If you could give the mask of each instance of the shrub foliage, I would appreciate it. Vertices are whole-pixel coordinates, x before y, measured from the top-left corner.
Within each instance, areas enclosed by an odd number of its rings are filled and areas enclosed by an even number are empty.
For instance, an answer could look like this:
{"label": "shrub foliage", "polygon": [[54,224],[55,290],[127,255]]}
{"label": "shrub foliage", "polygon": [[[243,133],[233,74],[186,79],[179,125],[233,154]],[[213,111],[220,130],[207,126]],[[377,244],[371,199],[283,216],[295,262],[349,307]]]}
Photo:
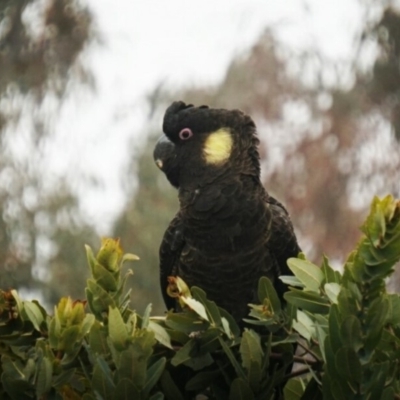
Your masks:
{"label": "shrub foliage", "polygon": [[151,304],[141,316],[129,307],[129,293],[124,290],[131,271],[122,276],[121,267],[125,262],[139,259],[134,254],[123,254],[118,240],[104,239],[97,255],[87,246],[86,251],[92,278],[87,280],[86,301],[62,298],[52,314],[48,314],[38,301],[23,301],[14,290],[0,292],[0,323],[1,377],[0,398],[20,400],[31,399],[129,399],[174,400],[194,398],[200,393],[210,399],[257,399],[284,398],[289,400],[306,399],[399,399],[400,388],[400,296],[386,292],[385,281],[400,258],[400,202],[388,197],[373,200],[370,213],[362,227],[363,236],[345,263],[343,273],[333,269],[325,257],[320,268],[301,256],[287,260],[293,276],[280,277],[290,287],[284,296],[286,303],[282,304],[268,278],[261,278],[258,287],[258,304],[251,304],[249,316],[240,327],[227,312],[208,299],[204,291],[197,287],[188,288],[180,278],[170,279],[169,293],[180,301],[183,312],[177,313],[169,312],[163,317],[151,316]]}

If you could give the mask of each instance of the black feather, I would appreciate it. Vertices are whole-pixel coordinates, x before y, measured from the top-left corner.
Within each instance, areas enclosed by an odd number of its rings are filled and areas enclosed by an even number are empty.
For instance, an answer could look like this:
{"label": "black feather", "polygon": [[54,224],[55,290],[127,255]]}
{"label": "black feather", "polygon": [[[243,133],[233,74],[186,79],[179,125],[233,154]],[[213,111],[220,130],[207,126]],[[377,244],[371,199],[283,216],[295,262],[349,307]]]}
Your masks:
{"label": "black feather", "polygon": [[[168,154],[156,147],[154,156],[164,157],[162,170],[173,185],[179,188],[180,209],[165,233],[160,250],[160,271],[161,287],[166,305],[168,309],[176,307],[174,300],[166,295],[167,276],[178,275],[190,286],[195,285],[204,289],[209,297],[239,320],[248,315],[248,304],[256,301],[257,284],[260,276],[268,276],[273,282],[281,298],[285,289],[277,276],[290,273],[286,263],[287,258],[297,256],[300,251],[289,216],[285,208],[265,191],[260,181],[260,165],[255,125],[251,118],[238,110],[211,109],[206,106],[196,107],[175,101],[166,111],[163,124],[163,130],[171,145],[168,149]],[[228,128],[233,140],[232,153],[227,161],[217,165],[206,164],[202,152],[205,141],[210,133],[222,128]],[[187,127],[194,133],[190,139],[184,141],[179,138],[179,131]]]}

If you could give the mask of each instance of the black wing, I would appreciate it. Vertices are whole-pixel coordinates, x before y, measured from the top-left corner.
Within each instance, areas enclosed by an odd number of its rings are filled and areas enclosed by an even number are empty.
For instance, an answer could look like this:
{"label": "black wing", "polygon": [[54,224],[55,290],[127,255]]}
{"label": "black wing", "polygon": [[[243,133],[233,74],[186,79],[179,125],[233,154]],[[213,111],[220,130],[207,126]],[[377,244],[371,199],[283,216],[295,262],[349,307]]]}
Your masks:
{"label": "black wing", "polygon": [[[287,259],[291,257],[297,257],[301,250],[298,244],[290,217],[287,211],[283,205],[273,197],[269,196],[267,200],[267,203],[271,211],[271,231],[268,240],[268,247],[273,256],[276,261],[276,267],[275,276],[277,278],[281,275],[293,275],[287,265]],[[275,286],[281,298],[283,297],[283,293],[287,290],[280,279],[276,279],[275,282]]]}
{"label": "black wing", "polygon": [[182,249],[184,245],[182,226],[181,218],[179,212],[178,212],[174,219],[170,223],[165,233],[159,250],[160,266],[160,285],[164,301],[167,308],[169,310],[176,307],[175,300],[167,295],[168,276],[172,276],[177,275],[177,267]]}

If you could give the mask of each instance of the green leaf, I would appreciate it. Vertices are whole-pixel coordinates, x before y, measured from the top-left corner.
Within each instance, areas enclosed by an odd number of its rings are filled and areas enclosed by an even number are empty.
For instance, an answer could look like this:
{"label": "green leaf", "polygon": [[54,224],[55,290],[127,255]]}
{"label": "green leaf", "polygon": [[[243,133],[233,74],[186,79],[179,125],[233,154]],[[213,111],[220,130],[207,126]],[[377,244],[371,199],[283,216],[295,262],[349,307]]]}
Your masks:
{"label": "green leaf", "polygon": [[127,254],[124,254],[121,261],[121,265],[125,263],[127,261],[136,261],[141,259],[137,256],[137,255],[129,253],[125,253]]}
{"label": "green leaf", "polygon": [[85,245],[86,254],[88,263],[91,270],[93,276],[93,270],[94,266],[97,262],[97,261],[90,246],[89,245]]}
{"label": "green leaf", "polygon": [[391,387],[387,387],[383,392],[380,398],[380,400],[394,400],[395,398],[395,392],[393,388]]}
{"label": "green leaf", "polygon": [[231,349],[221,337],[219,337],[220,344],[235,370],[237,376],[245,380],[246,380],[246,376],[244,371],[235,357]]}
{"label": "green leaf", "polygon": [[152,353],[152,348],[135,343],[127,349],[120,353],[120,360],[117,366],[119,379],[125,378],[132,382],[137,389],[140,390],[144,387],[146,381],[147,369],[147,364],[148,360]]}
{"label": "green leaf", "polygon": [[365,342],[365,347],[369,349],[373,349],[377,344],[381,336],[384,325],[386,321],[389,310],[389,300],[385,297],[379,297],[374,300],[368,310],[365,324],[367,328],[366,334],[367,338]]}
{"label": "green leaf", "polygon": [[23,380],[17,379],[7,373],[3,373],[1,376],[2,387],[12,400],[32,400],[34,394],[32,385],[28,382]]}
{"label": "green leaf", "polygon": [[358,298],[357,295],[357,287],[351,282],[347,282],[347,287],[342,287],[338,295],[338,301],[337,305],[342,319],[350,315],[357,315],[360,309],[360,305],[362,301],[362,297]]}
{"label": "green leaf", "polygon": [[390,382],[389,372],[390,364],[387,360],[386,362],[382,363],[377,363],[371,368],[373,372],[371,375],[370,380],[366,386],[366,390],[369,395],[371,399],[377,399],[381,398],[386,382]]}
{"label": "green leaf", "polygon": [[306,314],[302,311],[301,310],[297,310],[297,322],[296,320],[292,321],[292,327],[303,337],[309,341],[310,341],[313,336],[314,338],[316,334],[315,331],[315,325],[312,319]]}
{"label": "green leaf", "polygon": [[357,354],[354,350],[350,348],[343,347],[338,350],[335,356],[336,369],[345,381],[347,381],[350,387],[355,387],[355,385],[361,382],[362,376],[362,370],[360,362]]}
{"label": "green leaf", "polygon": [[54,376],[52,385],[57,388],[58,387],[62,386],[71,382],[76,371],[75,367],[74,368],[68,369],[55,376]]}
{"label": "green leaf", "polygon": [[164,327],[157,323],[151,320],[150,320],[148,324],[148,329],[155,333],[155,339],[160,343],[166,347],[172,349],[171,339],[167,331]]}
{"label": "green leaf", "polygon": [[40,332],[41,331],[40,326],[43,322],[44,318],[40,309],[35,303],[27,301],[23,301],[23,309],[26,314],[28,318],[31,322],[36,330]]}
{"label": "green leaf", "polygon": [[203,305],[207,312],[208,316],[206,319],[208,321],[213,325],[218,327],[222,324],[220,312],[218,307],[215,302],[207,299],[206,294],[203,290],[199,288],[194,286],[191,290],[193,297]]}
{"label": "green leaf", "polygon": [[176,331],[183,332],[187,334],[198,331],[205,330],[209,327],[209,322],[201,320],[197,314],[193,312],[191,313],[173,313],[169,312],[165,322],[168,327]]}
{"label": "green leaf", "polygon": [[173,366],[177,366],[181,364],[185,364],[195,370],[198,370],[213,363],[213,360],[208,352],[200,351],[200,344],[198,338],[193,338],[188,341],[184,346],[179,349],[171,359],[171,363]]}
{"label": "green leaf", "polygon": [[89,333],[92,327],[96,320],[93,314],[86,314],[85,318],[84,319],[81,324],[80,329],[80,334],[82,337]]}
{"label": "green leaf", "polygon": [[203,370],[207,367],[208,367],[214,364],[214,360],[210,354],[211,353],[199,353],[185,362],[184,365],[191,368],[194,371],[198,371]]}
{"label": "green leaf", "polygon": [[293,378],[289,380],[285,386],[284,391],[284,399],[287,400],[300,400],[304,392],[304,385],[301,379],[297,378]]}
{"label": "green leaf", "polygon": [[379,245],[380,240],[385,234],[385,215],[383,209],[386,208],[390,199],[388,195],[382,200],[375,196],[371,204],[370,212],[366,220],[361,229],[370,239],[375,246]]}
{"label": "green leaf", "polygon": [[261,304],[263,304],[265,299],[268,299],[273,313],[276,314],[281,311],[281,303],[274,287],[270,279],[264,276],[259,279],[258,286],[258,297]]}
{"label": "green leaf", "polygon": [[347,347],[351,348],[356,351],[360,350],[363,345],[361,330],[361,324],[359,320],[354,316],[350,315],[345,318],[340,327],[340,334],[342,343]]}
{"label": "green leaf", "polygon": [[317,342],[319,343],[320,352],[321,352],[324,361],[326,364],[325,349],[325,341],[327,334],[326,330],[318,323],[317,323],[315,327],[316,333]]}
{"label": "green leaf", "polygon": [[389,294],[387,297],[389,304],[389,308],[387,316],[387,323],[391,324],[395,326],[400,324],[400,298],[399,294]]}
{"label": "green leaf", "polygon": [[164,400],[164,394],[160,392],[158,392],[154,394],[148,399],[151,400]]}
{"label": "green leaf", "polygon": [[338,302],[338,296],[340,292],[341,288],[341,287],[338,283],[332,282],[330,283],[326,283],[324,286],[324,290],[329,299],[332,303],[337,304]]}
{"label": "green leaf", "polygon": [[250,387],[254,393],[258,393],[259,392],[262,380],[262,372],[261,363],[256,362],[252,360],[247,371],[247,381]]}
{"label": "green leaf", "polygon": [[92,269],[92,273],[93,277],[98,285],[102,287],[105,291],[110,292],[114,292],[117,290],[118,286],[118,280],[115,278],[113,273],[108,270],[102,265],[98,262],[96,261]]}
{"label": "green leaf", "polygon": [[147,377],[145,385],[143,389],[143,393],[145,397],[147,397],[160,378],[165,368],[166,363],[166,359],[167,358],[163,357],[159,359],[152,365],[152,366],[148,368],[147,373]]}
{"label": "green leaf", "polygon": [[210,386],[211,383],[217,379],[221,377],[221,373],[218,371],[201,371],[188,381],[185,387],[186,390],[191,391],[198,391],[203,390]]}
{"label": "green leaf", "polygon": [[191,309],[195,312],[203,319],[207,321],[209,321],[206,311],[206,310],[202,303],[193,298],[187,297],[181,297],[182,301]]}
{"label": "green leaf", "polygon": [[95,397],[91,395],[86,393],[86,394],[83,395],[82,400],[96,400],[96,398]]}
{"label": "green leaf", "polygon": [[109,307],[116,307],[115,302],[108,292],[106,291],[93,280],[88,278],[87,283],[87,288],[85,289],[85,293],[87,298],[90,309],[98,318],[98,319],[103,320],[103,312],[105,315],[108,311]]}
{"label": "green leaf", "polygon": [[311,291],[319,293],[319,290],[324,277],[323,273],[319,267],[306,260],[302,260],[297,258],[290,258],[286,261],[289,267],[293,273],[305,286],[305,288]]}
{"label": "green leaf", "polygon": [[169,371],[165,370],[161,377],[160,382],[162,388],[162,392],[163,392],[167,400],[184,400],[184,397],[173,380],[172,379],[170,374]]}
{"label": "green leaf", "polygon": [[12,295],[16,303],[16,305],[19,313],[20,315],[23,309],[23,302],[19,296],[17,291],[15,290],[11,290],[10,292]]}
{"label": "green leaf", "polygon": [[297,277],[290,275],[286,276],[280,276],[279,279],[285,284],[289,286],[295,287],[304,288],[305,286]]}
{"label": "green leaf", "polygon": [[112,379],[112,373],[107,364],[102,358],[98,357],[95,364],[93,372],[92,381],[92,386],[95,392],[96,392],[105,400],[110,400],[114,399],[114,392],[115,388]]}
{"label": "green leaf", "polygon": [[38,373],[36,383],[36,392],[37,398],[40,398],[46,393],[50,390],[52,383],[52,376],[53,372],[52,363],[46,356],[41,361],[38,369]]}
{"label": "green leaf", "polygon": [[328,301],[317,294],[312,292],[307,292],[292,288],[290,288],[290,291],[285,293],[284,296],[285,300],[295,306],[304,310],[314,313],[326,314],[329,312],[330,306]]}
{"label": "green leaf", "polygon": [[323,400],[322,392],[321,388],[319,384],[315,378],[314,373],[313,375],[314,377],[309,381],[306,387],[302,397],[302,400]]}
{"label": "green leaf", "polygon": [[[228,336],[229,337],[233,339],[238,337],[241,335],[241,331],[237,323],[233,317],[225,310],[221,308],[219,308],[220,316],[221,314],[221,319],[224,329]],[[234,337],[230,337],[227,332],[227,330],[224,324],[224,318],[229,324],[229,331],[233,336]]]}
{"label": "green leaf", "polygon": [[248,384],[244,379],[236,378],[232,383],[230,389],[229,400],[250,400],[254,399],[254,395]]}
{"label": "green leaf", "polygon": [[58,346],[58,350],[63,350],[68,353],[73,352],[76,348],[80,346],[81,342],[80,336],[79,326],[75,325],[67,328],[62,331]]}
{"label": "green leaf", "polygon": [[151,313],[152,309],[152,303],[148,304],[143,314],[141,328],[143,329],[148,327]]}
{"label": "green leaf", "polygon": [[[349,388],[345,381],[341,380],[336,380],[336,379],[331,381],[331,384],[329,389],[328,390],[335,400],[341,400],[348,399],[347,394],[349,394]],[[326,392],[324,387],[324,396],[327,397]]]}
{"label": "green leaf", "polygon": [[195,352],[197,348],[197,343],[195,339],[190,339],[184,346],[179,349],[171,360],[171,364],[174,366],[177,366],[186,362],[190,360],[195,354]]}
{"label": "green leaf", "polygon": [[90,331],[89,336],[89,343],[92,354],[108,354],[109,350],[107,343],[107,335],[106,328],[97,321],[96,320]]}
{"label": "green leaf", "polygon": [[221,331],[217,328],[209,328],[208,330],[202,333],[201,337],[198,338],[198,340],[199,350],[204,353],[207,352],[211,352],[215,351],[220,348],[219,338],[221,335]]}
{"label": "green leaf", "polygon": [[108,328],[109,332],[109,336],[116,349],[121,351],[125,349],[129,338],[128,332],[125,324],[118,308],[114,308],[110,307],[109,310]]}
{"label": "green leaf", "polygon": [[131,381],[125,378],[119,381],[115,389],[114,396],[113,394],[113,399],[124,400],[141,399],[140,392]]}
{"label": "green leaf", "polygon": [[341,320],[338,306],[336,305],[332,305],[329,316],[328,320],[329,324],[329,340],[332,347],[332,349],[333,353],[337,353],[336,352],[342,345],[340,333]]}
{"label": "green leaf", "polygon": [[243,367],[249,370],[253,361],[261,365],[262,361],[263,351],[261,346],[260,337],[257,333],[252,330],[245,328],[240,346],[240,350],[242,361]]}
{"label": "green leaf", "polygon": [[322,267],[321,265],[321,270],[324,276],[324,281],[327,283],[333,283],[340,284],[341,282],[341,275],[339,271],[335,271],[329,264],[329,262],[328,258],[324,255],[323,258]]}

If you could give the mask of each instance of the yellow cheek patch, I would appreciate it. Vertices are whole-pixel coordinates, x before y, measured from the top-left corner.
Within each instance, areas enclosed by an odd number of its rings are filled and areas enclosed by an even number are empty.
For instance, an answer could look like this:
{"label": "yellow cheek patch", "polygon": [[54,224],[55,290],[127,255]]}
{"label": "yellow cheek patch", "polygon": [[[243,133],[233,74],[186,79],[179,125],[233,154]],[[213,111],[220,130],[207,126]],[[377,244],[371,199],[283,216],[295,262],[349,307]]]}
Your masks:
{"label": "yellow cheek patch", "polygon": [[222,128],[218,130],[209,134],[206,140],[204,145],[203,152],[204,157],[207,164],[220,164],[228,160],[230,156],[233,144],[232,136],[228,128]]}

